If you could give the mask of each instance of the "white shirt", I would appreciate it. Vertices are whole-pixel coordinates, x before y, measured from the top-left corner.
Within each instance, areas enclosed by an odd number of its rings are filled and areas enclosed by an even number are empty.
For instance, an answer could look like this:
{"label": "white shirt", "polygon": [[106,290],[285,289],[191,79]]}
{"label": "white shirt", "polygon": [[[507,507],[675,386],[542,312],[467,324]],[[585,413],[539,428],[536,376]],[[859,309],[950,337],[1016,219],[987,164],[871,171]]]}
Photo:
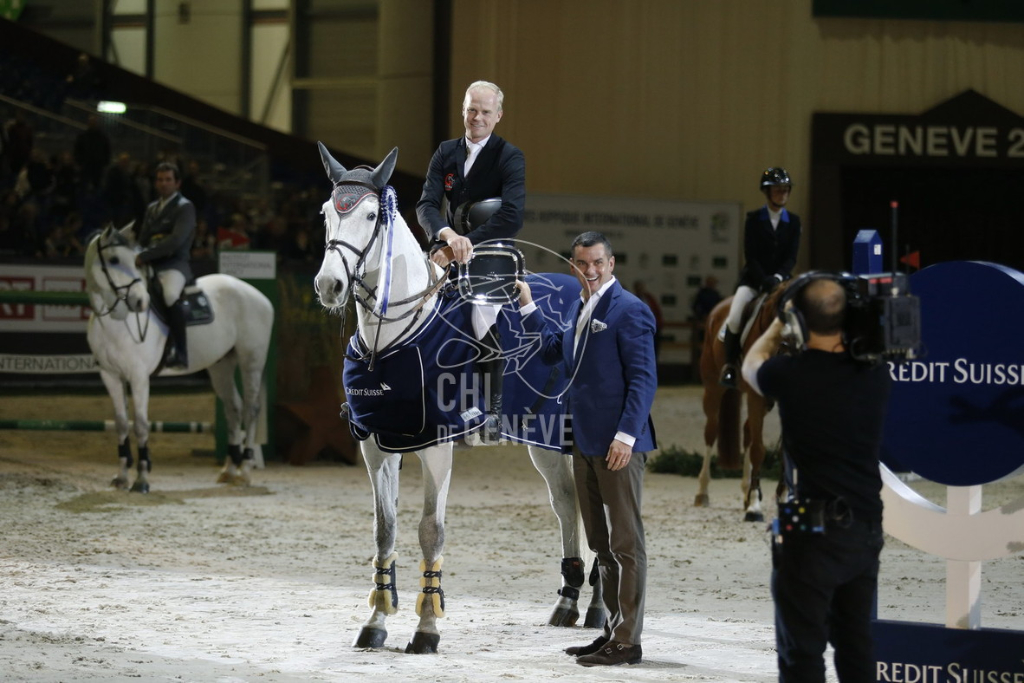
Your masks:
{"label": "white shirt", "polygon": [[783,209],[779,209],[778,211],[774,211],[769,207],[767,207],[769,217],[773,230],[776,229],[779,223]]}
{"label": "white shirt", "polygon": [[[577,347],[583,330],[588,326],[593,312],[602,297],[617,279],[613,276],[600,289],[585,300],[580,312],[576,327],[576,332],[573,357],[575,358]],[[635,443],[637,437],[618,431],[614,438],[630,447]],[[531,314],[537,307],[533,301],[519,309],[523,317]],[[581,300],[583,295],[581,291]]]}
{"label": "white shirt", "polygon": [[489,140],[490,136],[489,136],[478,143],[475,143],[466,138],[467,157],[465,162],[464,171],[464,176],[468,175],[475,160],[479,155],[480,151],[482,150]]}
{"label": "white shirt", "polygon": [[175,198],[180,192],[176,192],[166,199],[159,200],[157,207],[157,214],[161,213],[168,203],[175,199]]}

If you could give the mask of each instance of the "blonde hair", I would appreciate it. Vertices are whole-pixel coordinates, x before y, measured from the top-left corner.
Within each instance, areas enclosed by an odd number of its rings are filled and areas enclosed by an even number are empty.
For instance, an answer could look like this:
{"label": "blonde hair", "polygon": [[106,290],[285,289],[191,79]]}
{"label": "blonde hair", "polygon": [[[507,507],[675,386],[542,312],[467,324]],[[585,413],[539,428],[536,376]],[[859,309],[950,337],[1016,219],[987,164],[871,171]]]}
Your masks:
{"label": "blonde hair", "polygon": [[487,81],[479,80],[470,84],[466,90],[463,103],[463,112],[467,108],[471,98],[470,94],[472,90],[479,88],[485,88],[490,90],[495,94],[497,103],[497,110],[502,112],[503,106],[503,92],[496,84]]}

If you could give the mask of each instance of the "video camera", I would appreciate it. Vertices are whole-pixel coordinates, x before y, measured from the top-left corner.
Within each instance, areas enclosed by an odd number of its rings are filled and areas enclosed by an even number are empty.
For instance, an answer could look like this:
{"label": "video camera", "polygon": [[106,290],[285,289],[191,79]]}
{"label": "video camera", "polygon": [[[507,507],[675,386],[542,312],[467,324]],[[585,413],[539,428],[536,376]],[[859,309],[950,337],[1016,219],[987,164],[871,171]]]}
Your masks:
{"label": "video camera", "polygon": [[834,280],[846,291],[847,303],[843,335],[848,352],[857,360],[871,363],[882,362],[902,363],[915,358],[921,341],[920,320],[920,300],[909,292],[909,276],[900,272],[863,275],[814,271],[801,275],[789,285],[778,303],[778,315],[787,327],[787,335],[796,338],[797,346],[803,348],[809,335],[800,312],[788,305],[809,282],[820,279]]}
{"label": "video camera", "polygon": [[908,274],[896,272],[865,275],[844,274],[840,282],[847,294],[847,307],[844,334],[849,352],[855,359],[870,362],[886,361],[898,363],[914,359],[921,342],[920,313],[920,299],[910,293]]}

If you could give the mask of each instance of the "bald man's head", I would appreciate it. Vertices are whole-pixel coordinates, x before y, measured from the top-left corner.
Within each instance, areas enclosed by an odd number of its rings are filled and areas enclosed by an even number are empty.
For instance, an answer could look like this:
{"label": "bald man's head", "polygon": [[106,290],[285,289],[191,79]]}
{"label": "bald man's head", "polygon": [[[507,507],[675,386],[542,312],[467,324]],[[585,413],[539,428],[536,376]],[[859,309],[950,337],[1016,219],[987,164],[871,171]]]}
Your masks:
{"label": "bald man's head", "polygon": [[845,290],[835,281],[828,279],[817,279],[804,286],[798,294],[794,303],[803,316],[808,330],[820,335],[830,335],[842,332],[845,317],[846,303]]}

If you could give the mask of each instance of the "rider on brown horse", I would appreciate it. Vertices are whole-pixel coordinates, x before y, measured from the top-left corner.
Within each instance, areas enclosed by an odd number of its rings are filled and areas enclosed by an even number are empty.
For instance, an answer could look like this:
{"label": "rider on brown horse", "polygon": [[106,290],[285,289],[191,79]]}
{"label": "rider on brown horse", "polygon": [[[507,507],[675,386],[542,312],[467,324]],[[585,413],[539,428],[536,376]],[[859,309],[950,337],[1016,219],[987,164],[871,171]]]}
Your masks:
{"label": "rider on brown horse", "polygon": [[782,167],[771,167],[764,171],[760,180],[760,188],[767,198],[766,206],[748,213],[745,225],[744,245],[745,263],[727,320],[724,339],[726,362],[722,369],[719,383],[730,388],[737,388],[743,312],[747,304],[757,296],[758,292],[768,294],[783,281],[789,279],[796,260],[801,235],[800,218],[785,208],[792,185],[789,174]]}

